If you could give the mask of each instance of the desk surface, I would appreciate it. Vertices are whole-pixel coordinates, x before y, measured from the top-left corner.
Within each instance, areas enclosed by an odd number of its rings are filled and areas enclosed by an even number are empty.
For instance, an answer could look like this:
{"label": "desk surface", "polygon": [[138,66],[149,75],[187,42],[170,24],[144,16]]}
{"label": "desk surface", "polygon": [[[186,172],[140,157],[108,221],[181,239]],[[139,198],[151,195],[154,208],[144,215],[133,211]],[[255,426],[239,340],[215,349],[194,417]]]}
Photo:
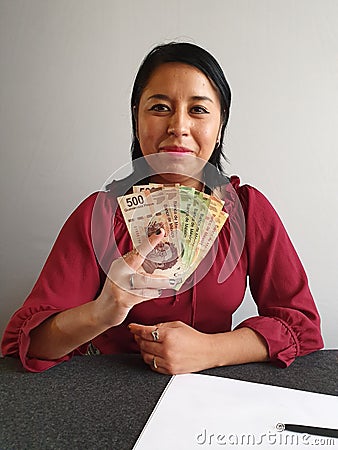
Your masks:
{"label": "desk surface", "polygon": [[[40,374],[23,372],[18,361],[11,358],[0,358],[0,450],[16,449],[92,449],[131,450],[171,376],[154,373],[144,364],[139,355],[119,355],[105,356],[96,356],[76,357],[69,361]],[[338,350],[324,350],[299,358],[288,369],[279,369],[267,363],[258,363],[212,369],[201,372],[205,374],[316,392],[325,394],[338,395]]]}

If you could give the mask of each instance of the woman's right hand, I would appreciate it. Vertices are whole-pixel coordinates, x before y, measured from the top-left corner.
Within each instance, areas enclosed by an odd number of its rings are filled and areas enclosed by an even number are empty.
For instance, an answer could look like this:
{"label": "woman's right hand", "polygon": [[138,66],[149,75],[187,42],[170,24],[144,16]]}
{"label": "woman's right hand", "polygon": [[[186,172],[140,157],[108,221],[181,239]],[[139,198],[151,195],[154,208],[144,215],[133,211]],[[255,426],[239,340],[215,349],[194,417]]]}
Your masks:
{"label": "woman's right hand", "polygon": [[171,289],[176,285],[176,280],[166,277],[162,277],[151,275],[144,275],[137,272],[142,265],[147,255],[160,243],[164,236],[164,230],[160,228],[160,233],[152,235],[144,240],[141,245],[123,256],[113,261],[109,270],[102,292],[96,300],[102,322],[110,327],[119,325],[125,318],[133,306],[142,302],[160,297],[162,289]]}
{"label": "woman's right hand", "polygon": [[[137,273],[147,255],[164,237],[163,229],[160,234],[151,236],[142,243],[139,248],[134,250],[114,261],[111,266],[101,293],[96,299],[72,308],[67,309],[51,316],[31,331],[28,353],[30,357],[48,360],[56,360],[70,353],[75,349],[88,342],[111,327],[116,326],[123,322],[131,308],[138,303],[158,297],[161,289],[173,287],[170,281],[167,277],[144,276]],[[133,274],[132,285],[130,281]]]}

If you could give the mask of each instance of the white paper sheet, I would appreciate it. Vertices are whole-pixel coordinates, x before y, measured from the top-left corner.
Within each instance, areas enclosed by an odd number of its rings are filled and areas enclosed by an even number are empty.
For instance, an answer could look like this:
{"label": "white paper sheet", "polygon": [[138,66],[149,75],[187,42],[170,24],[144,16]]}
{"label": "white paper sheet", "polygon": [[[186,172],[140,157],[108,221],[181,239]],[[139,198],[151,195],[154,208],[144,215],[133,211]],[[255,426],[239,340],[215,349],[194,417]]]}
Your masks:
{"label": "white paper sheet", "polygon": [[338,428],[338,397],[254,383],[198,374],[174,375],[159,401],[133,450],[184,450],[229,448],[244,449],[307,449],[312,448],[331,449],[338,448],[338,439],[275,430],[277,422],[309,425],[328,428]]}

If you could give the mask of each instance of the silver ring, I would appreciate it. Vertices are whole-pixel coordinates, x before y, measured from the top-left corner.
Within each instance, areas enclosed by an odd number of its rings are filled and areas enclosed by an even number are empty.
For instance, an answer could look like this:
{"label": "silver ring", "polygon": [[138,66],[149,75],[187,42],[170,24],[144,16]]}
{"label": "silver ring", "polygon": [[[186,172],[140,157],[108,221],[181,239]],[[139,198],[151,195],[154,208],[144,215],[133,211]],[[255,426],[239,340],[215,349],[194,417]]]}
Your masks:
{"label": "silver ring", "polygon": [[154,368],[157,369],[158,367],[156,362],[156,358],[154,355],[152,362]]}
{"label": "silver ring", "polygon": [[130,276],[130,288],[133,289],[134,289],[134,274],[133,272]]}
{"label": "silver ring", "polygon": [[154,341],[158,341],[159,339],[159,331],[157,327],[156,329],[151,332]]}

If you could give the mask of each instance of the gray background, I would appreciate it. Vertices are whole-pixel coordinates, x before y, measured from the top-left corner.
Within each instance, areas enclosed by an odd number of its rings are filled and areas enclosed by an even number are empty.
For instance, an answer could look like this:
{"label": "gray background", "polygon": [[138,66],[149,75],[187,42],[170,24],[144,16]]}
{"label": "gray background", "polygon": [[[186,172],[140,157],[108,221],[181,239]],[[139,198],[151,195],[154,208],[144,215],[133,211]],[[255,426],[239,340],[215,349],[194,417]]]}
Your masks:
{"label": "gray background", "polygon": [[[118,1],[114,0],[0,0],[0,141],[1,161],[0,172],[1,212],[0,335],[14,310],[21,305],[36,279],[63,222],[80,201],[92,192],[101,188],[107,178],[122,165],[129,161],[130,132],[129,98],[135,73],[143,57],[154,45],[172,40],[186,40],[204,46],[216,56],[228,77],[233,93],[233,105],[226,138],[226,152],[232,163],[226,165],[227,173],[240,175],[242,181],[258,187],[273,203],[287,228],[309,276],[311,287],[322,317],[326,348],[337,347],[338,241],[336,236],[338,224],[338,2],[334,0],[171,0]],[[235,322],[255,312],[249,293],[235,318]]]}

